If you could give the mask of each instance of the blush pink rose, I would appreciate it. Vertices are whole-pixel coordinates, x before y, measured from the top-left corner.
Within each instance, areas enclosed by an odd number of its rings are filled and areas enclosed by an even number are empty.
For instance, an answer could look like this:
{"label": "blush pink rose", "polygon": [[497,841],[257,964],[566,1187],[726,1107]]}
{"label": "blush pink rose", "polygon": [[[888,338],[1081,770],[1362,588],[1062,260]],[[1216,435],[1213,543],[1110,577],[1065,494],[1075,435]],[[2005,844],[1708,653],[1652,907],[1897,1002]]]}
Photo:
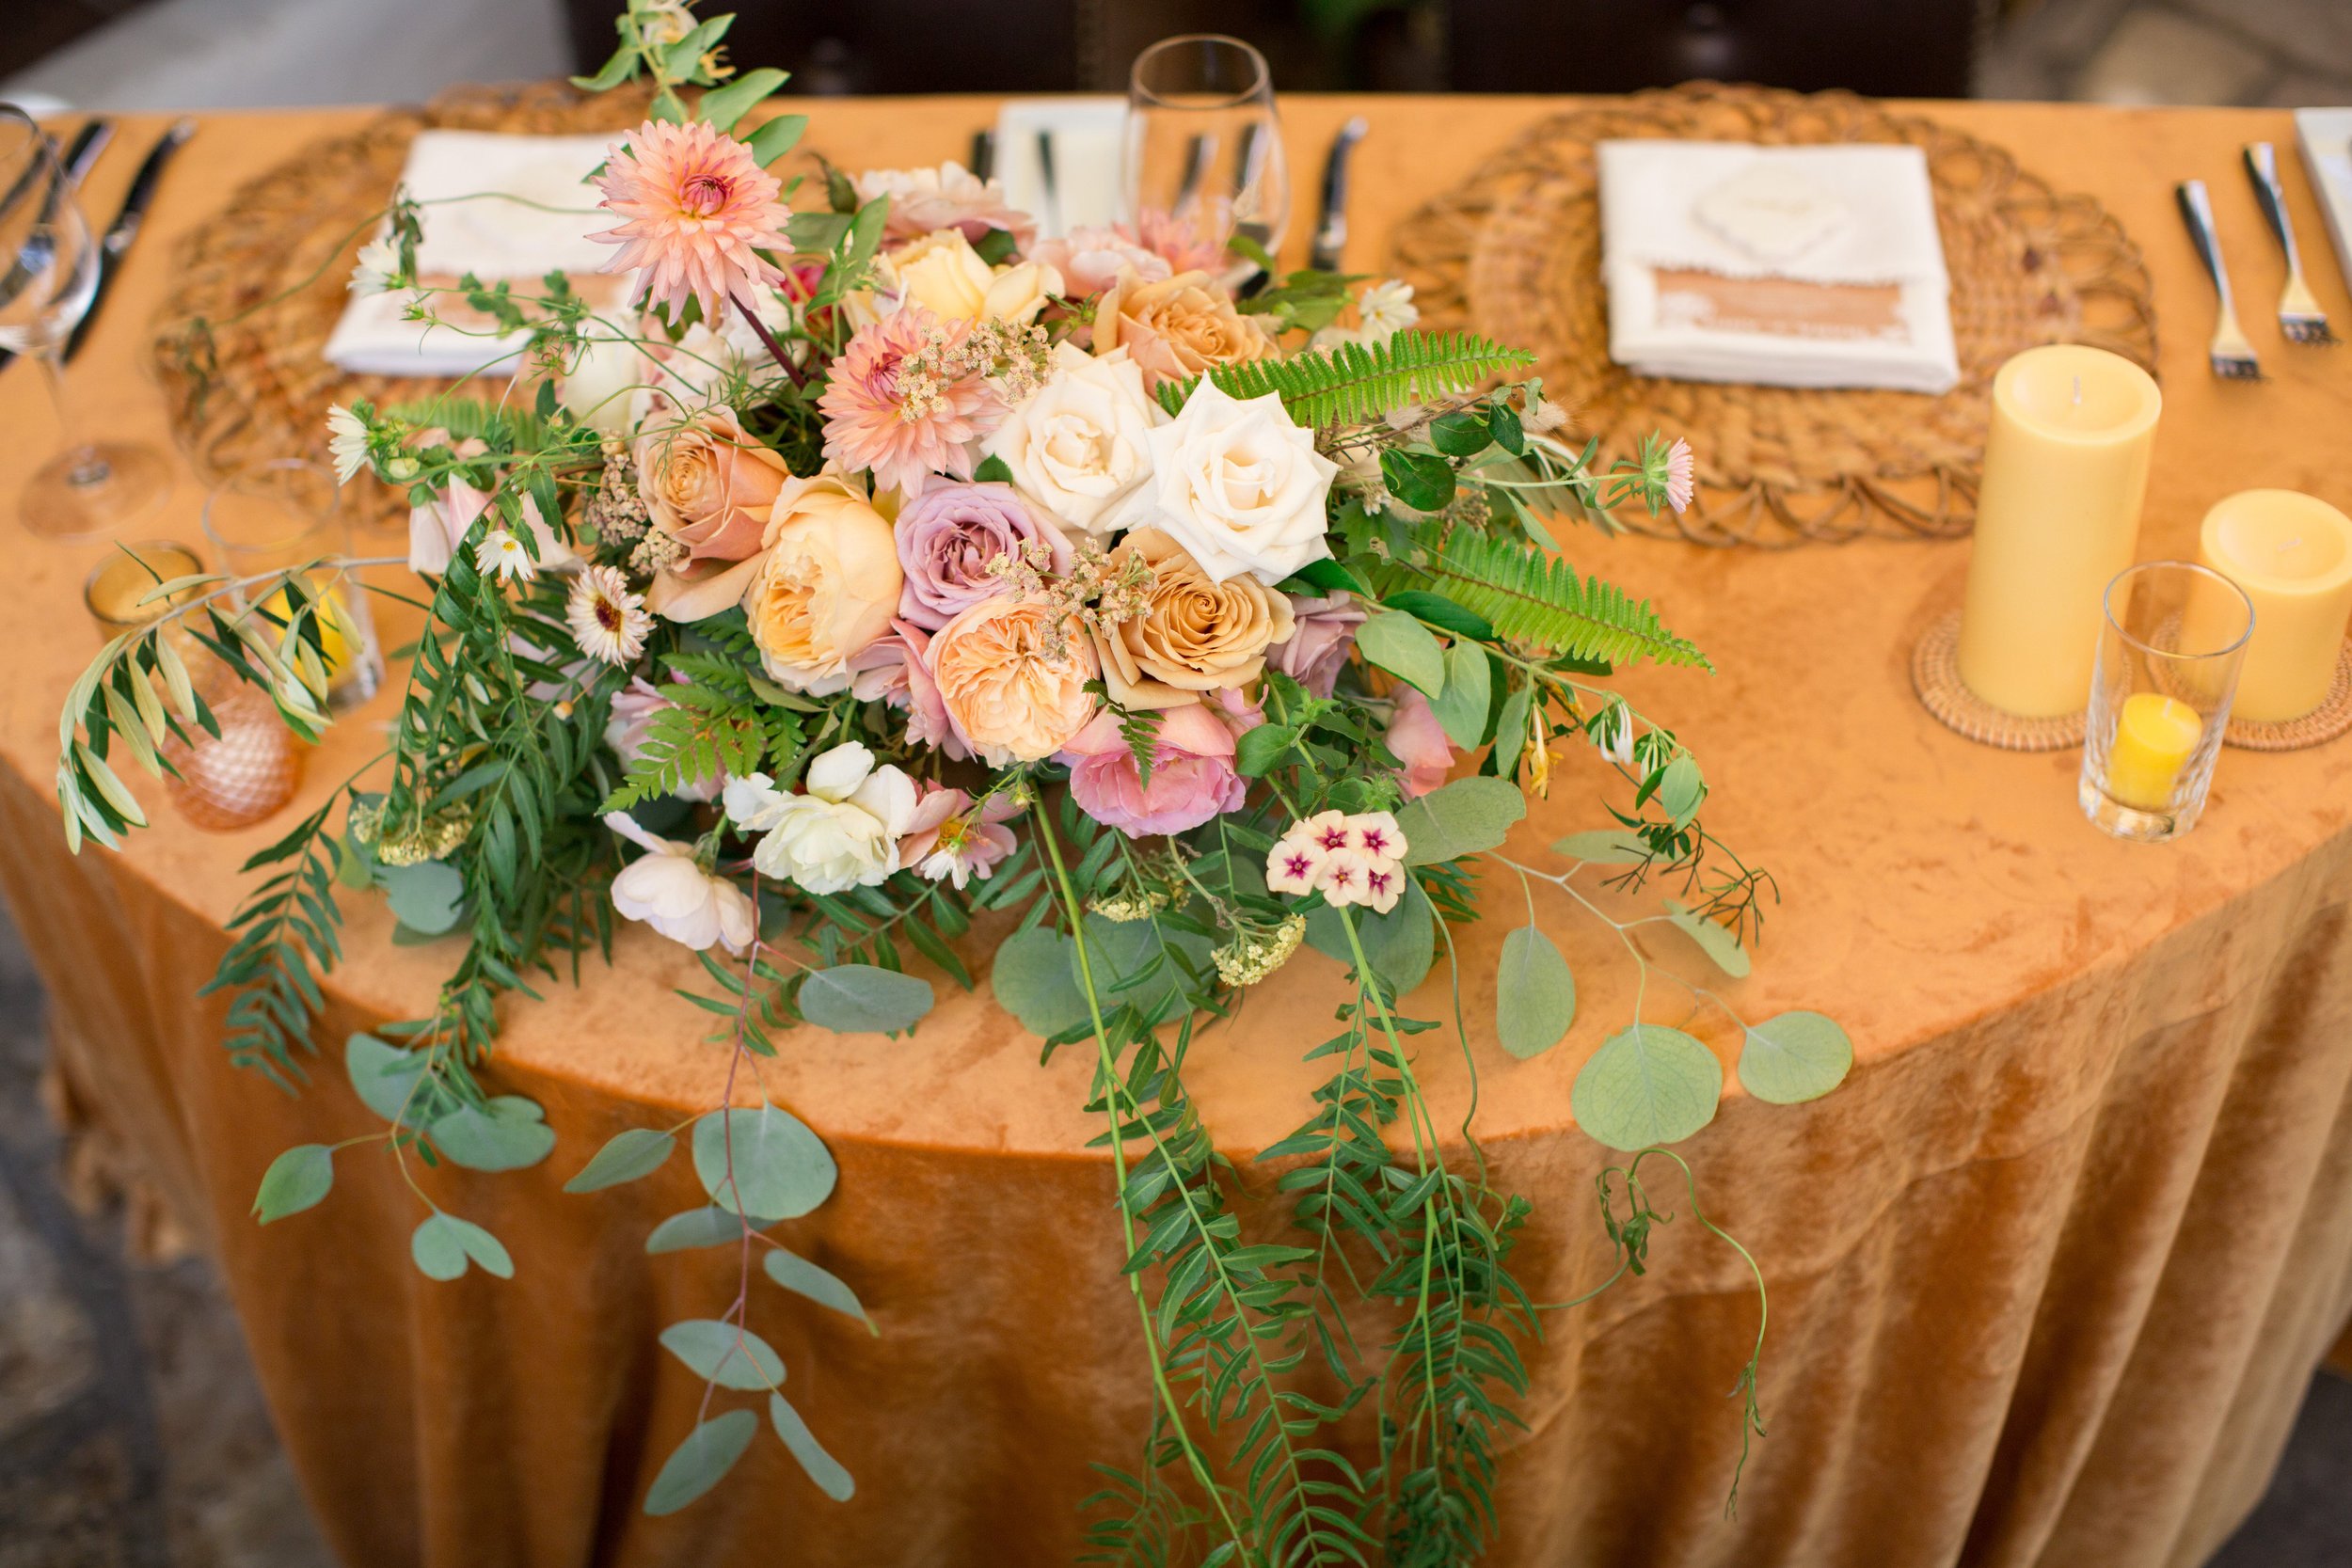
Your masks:
{"label": "blush pink rose", "polygon": [[1093,297],[1110,287],[1126,271],[1149,282],[1168,278],[1176,270],[1168,258],[1143,245],[1125,226],[1077,226],[1065,237],[1042,239],[1035,249],[1035,259],[1054,266],[1064,278],[1068,297],[1074,299]]}
{"label": "blush pink rose", "polygon": [[[677,705],[640,675],[612,697],[604,740],[625,766],[634,766],[648,740],[654,716]],[[675,793],[680,799],[702,803],[719,799],[723,780],[716,774],[691,782]]]}
{"label": "blush pink rose", "polygon": [[1407,799],[1428,794],[1445,783],[1454,759],[1452,746],[1425,697],[1418,689],[1400,683],[1394,691],[1394,705],[1384,741],[1404,766],[1396,775]]}
{"label": "blush pink rose", "polygon": [[1356,626],[1367,619],[1368,611],[1352,594],[1340,594],[1315,598],[1290,596],[1295,626],[1291,638],[1268,650],[1268,664],[1295,679],[1315,696],[1329,697],[1353,647]]}
{"label": "blush pink rose", "polygon": [[733,564],[757,552],[779,494],[792,476],[783,458],[746,432],[731,410],[714,407],[685,423],[651,427],[638,436],[633,452],[640,492],[648,511],[650,524],[684,548],[675,569],[683,575],[705,563]]}
{"label": "blush pink rose", "polygon": [[[1185,832],[1244,804],[1248,784],[1233,768],[1236,732],[1207,704],[1197,703],[1165,711],[1157,731],[1151,781],[1143,783],[1115,712],[1102,712],[1073,737],[1056,759],[1071,767],[1071,797],[1094,819],[1136,838]],[[1246,729],[1249,713],[1237,715]]]}
{"label": "blush pink rose", "polygon": [[928,629],[938,629],[964,609],[1006,592],[1006,579],[995,574],[1034,554],[1037,568],[1065,575],[1073,562],[1070,544],[1057,529],[1032,511],[1009,484],[998,483],[954,483],[930,485],[898,515],[893,533],[905,578],[898,617]]}
{"label": "blush pink rose", "polygon": [[914,744],[940,750],[951,759],[967,760],[974,754],[948,721],[946,710],[925,659],[930,641],[929,632],[903,620],[893,620],[892,630],[850,658],[850,692],[858,701],[883,701],[887,705],[908,710],[908,739]]}

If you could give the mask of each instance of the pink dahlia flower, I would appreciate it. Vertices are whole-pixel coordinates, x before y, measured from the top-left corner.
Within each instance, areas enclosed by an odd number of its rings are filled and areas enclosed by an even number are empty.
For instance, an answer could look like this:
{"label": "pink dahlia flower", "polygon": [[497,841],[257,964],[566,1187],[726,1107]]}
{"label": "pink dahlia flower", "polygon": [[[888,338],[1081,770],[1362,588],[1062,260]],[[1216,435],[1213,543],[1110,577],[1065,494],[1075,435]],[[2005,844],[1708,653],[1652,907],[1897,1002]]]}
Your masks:
{"label": "pink dahlia flower", "polygon": [[898,489],[908,499],[919,495],[934,473],[970,480],[976,461],[970,445],[993,429],[1004,414],[1003,404],[978,373],[943,372],[970,327],[966,322],[946,322],[922,307],[909,306],[859,330],[832,368],[827,388],[818,404],[825,419],[824,457],[848,469],[870,469],[879,487]]}
{"label": "pink dahlia flower", "polygon": [[748,147],[702,121],[674,124],[648,120],[631,135],[628,146],[614,145],[597,182],[605,206],[625,220],[618,227],[590,237],[623,247],[605,269],[615,273],[642,268],[644,298],[677,312],[689,297],[698,300],[704,319],[717,323],[729,297],[784,281],[784,274],[756,251],[790,252],[782,229],[788,214],[777,178],[761,168]]}
{"label": "pink dahlia flower", "polygon": [[1041,240],[1034,252],[1034,259],[1054,266],[1064,277],[1068,298],[1088,298],[1102,293],[1126,271],[1149,282],[1171,277],[1175,269],[1165,256],[1144,246],[1127,226],[1076,226],[1068,236]]}

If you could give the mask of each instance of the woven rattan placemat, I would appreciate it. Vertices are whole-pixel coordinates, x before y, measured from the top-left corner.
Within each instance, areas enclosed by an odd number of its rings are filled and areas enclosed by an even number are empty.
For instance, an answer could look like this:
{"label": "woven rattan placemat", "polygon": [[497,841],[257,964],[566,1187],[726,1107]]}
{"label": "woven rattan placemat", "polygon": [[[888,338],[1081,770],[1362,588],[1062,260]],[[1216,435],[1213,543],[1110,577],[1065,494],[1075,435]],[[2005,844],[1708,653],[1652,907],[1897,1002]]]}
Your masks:
{"label": "woven rattan placemat", "polygon": [[[2136,245],[2093,198],[2057,194],[2003,150],[1922,117],[1899,115],[1854,96],[1697,84],[1579,107],[1533,127],[1457,189],[1418,210],[1392,237],[1394,266],[1415,288],[1426,325],[1470,328],[1536,352],[1547,392],[1573,412],[1576,433],[1599,436],[1606,456],[1630,455],[1651,429],[1688,438],[1696,456],[1701,496],[1678,519],[1624,515],[1629,527],[1711,545],[1781,546],[1867,536],[1947,537],[1971,528],[1994,371],[2016,351],[2051,341],[2093,343],[2155,370],[2155,325],[2149,274]],[[1637,377],[1609,360],[1594,146],[1604,139],[1639,137],[1803,144],[1865,142],[1916,144],[1929,161],[1947,270],[1962,382],[1942,397],[1883,391],[1822,391]]]}
{"label": "woven rattan placemat", "polygon": [[[155,317],[152,350],[175,431],[202,478],[210,482],[245,464],[296,453],[324,455],[326,406],[364,395],[381,403],[422,399],[448,388],[447,381],[352,374],[327,362],[323,349],[345,305],[354,258],[391,197],[415,134],[429,127],[555,135],[587,133],[631,123],[644,105],[617,96],[590,100],[560,82],[456,89],[425,107],[390,110],[359,130],[292,150],[288,161],[240,188],[222,210],[182,241],[176,282]],[[387,523],[405,506],[389,486],[347,486],[342,498],[362,523]]]}

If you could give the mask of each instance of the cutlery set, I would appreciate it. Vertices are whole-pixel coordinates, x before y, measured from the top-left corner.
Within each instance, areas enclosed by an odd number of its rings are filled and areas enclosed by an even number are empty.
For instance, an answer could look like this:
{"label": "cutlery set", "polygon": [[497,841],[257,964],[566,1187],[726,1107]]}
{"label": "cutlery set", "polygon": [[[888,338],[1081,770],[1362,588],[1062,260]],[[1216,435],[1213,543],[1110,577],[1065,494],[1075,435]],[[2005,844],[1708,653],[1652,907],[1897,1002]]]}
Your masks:
{"label": "cutlery set", "polygon": [[[2243,148],[2244,165],[2268,225],[2285,258],[2287,275],[2276,312],[2281,334],[2290,344],[2329,346],[2338,341],[2305,278],[2271,143],[2258,141]],[[2193,243],[2214,286],[2217,299],[2217,325],[2207,349],[2213,373],[2224,379],[2257,381],[2264,379],[2256,351],[2239,323],[2209,197],[2203,182],[2189,179],[2176,188],[2178,203]]]}
{"label": "cutlery set", "polygon": [[[99,241],[99,280],[87,309],[68,338],[62,357],[70,361],[82,347],[123,259],[140,229],[168,161],[194,134],[197,121],[183,117],[168,128],[153,146],[134,177],[120,209]],[[114,137],[113,122],[95,117],[85,123],[57,156],[68,187],[77,189]],[[12,351],[0,351],[0,370],[16,357]],[[53,193],[53,200],[67,193]]]}

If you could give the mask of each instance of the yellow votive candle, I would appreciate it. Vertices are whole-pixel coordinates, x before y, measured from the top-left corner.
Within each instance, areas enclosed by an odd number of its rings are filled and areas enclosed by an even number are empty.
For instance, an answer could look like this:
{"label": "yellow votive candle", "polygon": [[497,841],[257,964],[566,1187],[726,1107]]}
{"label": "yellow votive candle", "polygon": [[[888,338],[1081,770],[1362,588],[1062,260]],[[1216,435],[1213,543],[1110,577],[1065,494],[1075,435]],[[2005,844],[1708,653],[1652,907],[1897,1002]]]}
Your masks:
{"label": "yellow votive candle", "polygon": [[1992,412],[1957,655],[1960,675],[1971,691],[1996,708],[2027,718],[2079,713],[2087,702],[2102,621],[2104,590],[2134,557],[2160,394],[2153,379],[2128,359],[2081,345],[2048,345],[2026,351],[2005,363],[1994,379]]}
{"label": "yellow votive candle", "polygon": [[166,598],[148,599],[161,583],[201,573],[201,562],[193,551],[174,542],[150,541],[130,546],[103,559],[86,581],[85,605],[104,634],[111,636],[149,624],[201,594],[201,589],[184,589]]}
{"label": "yellow votive candle", "polygon": [[2237,688],[2233,712],[2249,721],[2274,722],[2297,719],[2317,707],[2328,692],[2352,611],[2352,516],[2315,498],[2286,490],[2258,489],[2229,496],[2207,512],[2201,530],[2200,562],[2235,581],[2254,606],[2254,622]]}
{"label": "yellow votive candle", "polygon": [[2196,710],[2176,699],[2146,691],[2127,697],[2120,711],[2116,735],[2108,753],[2105,782],[2107,795],[2125,805],[2151,812],[2162,812],[2169,806],[2174,784],[2202,736],[2202,724]]}

